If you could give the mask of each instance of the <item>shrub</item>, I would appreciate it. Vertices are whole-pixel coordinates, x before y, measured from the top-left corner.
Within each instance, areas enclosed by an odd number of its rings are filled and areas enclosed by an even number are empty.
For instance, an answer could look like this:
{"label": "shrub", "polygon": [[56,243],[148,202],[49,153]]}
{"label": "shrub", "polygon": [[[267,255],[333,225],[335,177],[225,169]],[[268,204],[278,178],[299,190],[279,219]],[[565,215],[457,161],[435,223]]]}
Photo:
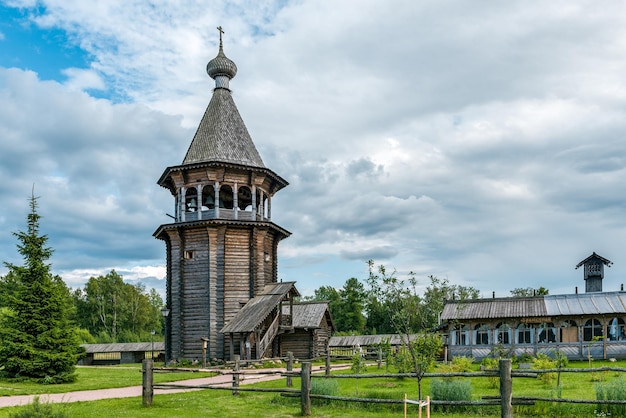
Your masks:
{"label": "shrub", "polygon": [[[557,367],[556,361],[552,359],[545,354],[539,353],[533,363],[532,368],[537,370],[548,369],[552,369]],[[557,375],[553,372],[546,373],[540,373],[538,377],[544,384],[549,385],[556,379]]]}
{"label": "shrub", "polygon": [[[311,394],[331,396],[339,396],[339,386],[337,380],[333,379],[311,379]],[[317,405],[325,405],[330,403],[332,401],[325,399],[319,399],[313,398],[312,402],[313,402]]]}
{"label": "shrub", "polygon": [[[596,397],[597,400],[626,400],[626,384],[624,381],[623,377],[603,383],[599,383],[595,385]],[[615,404],[613,405],[598,405],[598,411],[604,412],[608,415],[615,416],[626,416],[626,405],[619,405]]]}
{"label": "shrub", "polygon": [[534,357],[533,355],[527,352],[523,352],[518,358],[518,362],[521,363],[529,363],[533,362],[535,358]]}
{"label": "shrub", "polygon": [[14,418],[65,418],[69,416],[63,411],[54,408],[52,404],[48,403],[41,403],[38,396],[35,396],[32,402],[23,408],[16,412],[9,415],[9,417]]}
{"label": "shrub", "polygon": [[471,366],[475,360],[471,357],[462,356],[458,356],[453,358],[451,363],[450,370],[454,372],[467,372],[471,371]]}
{"label": "shrub", "polygon": [[413,367],[412,360],[411,356],[407,349],[403,347],[403,348],[397,350],[393,358],[393,363],[396,368],[400,374],[406,373],[410,373],[415,371]]}
{"label": "shrub", "polygon": [[[431,397],[433,400],[452,401],[471,401],[472,395],[472,389],[470,380],[460,379],[433,379],[431,383]],[[439,410],[446,411],[451,411],[468,410],[468,406],[437,405]]]}
{"label": "shrub", "polygon": [[76,373],[61,373],[56,375],[50,376],[46,376],[42,379],[36,380],[39,382],[45,384],[52,384],[71,383],[76,381],[77,375]]}

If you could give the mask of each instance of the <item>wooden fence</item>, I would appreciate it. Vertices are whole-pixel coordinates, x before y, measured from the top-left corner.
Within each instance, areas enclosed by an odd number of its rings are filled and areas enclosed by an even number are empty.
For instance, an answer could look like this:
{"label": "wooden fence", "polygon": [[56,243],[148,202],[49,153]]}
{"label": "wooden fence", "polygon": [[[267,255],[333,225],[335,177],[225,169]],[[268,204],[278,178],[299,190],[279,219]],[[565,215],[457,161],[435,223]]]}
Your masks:
{"label": "wooden fence", "polygon": [[[153,384],[153,362],[150,358],[143,361],[143,390],[142,401],[144,406],[152,406],[154,389],[207,389],[230,390],[235,396],[241,391],[268,392],[279,393],[283,396],[300,398],[302,415],[307,416],[311,415],[311,398],[350,402],[389,404],[404,404],[405,412],[407,404],[418,404],[420,418],[422,408],[426,407],[426,417],[430,416],[430,405],[467,406],[500,405],[502,417],[513,418],[512,405],[532,405],[536,401],[576,403],[581,404],[615,404],[626,405],[626,401],[618,400],[590,400],[534,397],[512,397],[512,378],[535,378],[541,373],[558,372],[562,373],[599,372],[609,371],[626,372],[626,368],[610,367],[575,369],[547,369],[527,371],[512,370],[511,359],[500,360],[498,369],[475,372],[425,373],[423,377],[500,377],[500,395],[495,397],[483,397],[483,401],[448,401],[431,399],[412,401],[405,398],[401,400],[366,398],[353,398],[315,394],[311,394],[311,378],[356,378],[360,379],[398,377],[415,377],[415,373],[391,374],[331,374],[329,363],[327,359],[324,374],[312,374],[312,362],[303,360],[300,372],[293,371],[293,356],[289,352],[286,371],[273,371],[255,370],[254,375],[279,374],[286,379],[286,388],[244,388],[240,386],[240,376],[250,374],[241,370],[237,359],[232,371],[223,371],[233,376],[231,386],[226,386],[222,383],[218,385],[199,385]],[[293,377],[300,377],[301,385],[300,389],[291,389]],[[177,369],[168,369],[168,371],[177,371]]]}

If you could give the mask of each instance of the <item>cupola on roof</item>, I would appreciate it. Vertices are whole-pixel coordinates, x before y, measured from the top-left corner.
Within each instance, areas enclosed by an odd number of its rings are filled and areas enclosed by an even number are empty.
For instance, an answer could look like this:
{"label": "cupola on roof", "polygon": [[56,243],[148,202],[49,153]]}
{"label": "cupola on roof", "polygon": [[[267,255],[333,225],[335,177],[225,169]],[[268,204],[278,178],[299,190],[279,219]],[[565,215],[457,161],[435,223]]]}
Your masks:
{"label": "cupola on roof", "polygon": [[213,59],[208,62],[206,69],[208,74],[211,78],[216,79],[216,77],[221,75],[226,76],[230,79],[234,78],[237,72],[237,68],[234,62],[228,58],[226,56],[223,51],[222,35],[223,33],[221,26],[217,28],[220,32],[220,38],[219,51],[217,56]]}
{"label": "cupola on roof", "polygon": [[207,72],[215,81],[215,88],[210,102],[205,112],[183,161],[183,165],[211,162],[217,162],[242,165],[251,167],[266,168],[254,144],[232,97],[228,82],[236,75],[237,68],[234,62],[225,56],[223,51],[222,38],[223,31],[219,26],[220,36],[219,54],[207,64]]}

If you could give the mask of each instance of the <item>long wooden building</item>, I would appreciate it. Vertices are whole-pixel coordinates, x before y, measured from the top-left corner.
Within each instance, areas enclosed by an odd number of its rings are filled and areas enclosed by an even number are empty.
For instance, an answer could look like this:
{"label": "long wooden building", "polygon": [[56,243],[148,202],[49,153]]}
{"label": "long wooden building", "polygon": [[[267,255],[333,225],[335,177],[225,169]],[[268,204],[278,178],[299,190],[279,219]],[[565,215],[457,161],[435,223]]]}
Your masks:
{"label": "long wooden building", "polygon": [[492,298],[446,302],[441,318],[445,328],[447,347],[450,356],[468,356],[480,359],[487,356],[497,347],[517,355],[542,353],[550,354],[559,349],[571,359],[594,358],[626,358],[626,294],[623,290],[608,292],[601,290],[605,266],[610,266],[612,262],[594,252],[575,267],[584,267],[585,293],[576,292],[572,294],[525,297]]}
{"label": "long wooden building", "polygon": [[272,221],[272,197],[289,183],[265,166],[235,105],[229,85],[237,72],[236,64],[224,55],[220,28],[219,53],[207,64],[207,74],[216,81],[213,94],[182,163],[165,169],[157,184],[169,190],[174,199],[174,222],[162,225],[155,231],[154,236],[165,242],[167,259],[166,315],[166,359],[199,359],[203,354],[203,344],[207,344],[206,353],[207,358],[228,359],[235,355],[259,357],[280,354],[281,334],[293,331],[292,316],[282,314],[282,304],[292,305],[293,297],[299,295],[292,283],[278,283],[278,243],[289,236],[289,232]]}

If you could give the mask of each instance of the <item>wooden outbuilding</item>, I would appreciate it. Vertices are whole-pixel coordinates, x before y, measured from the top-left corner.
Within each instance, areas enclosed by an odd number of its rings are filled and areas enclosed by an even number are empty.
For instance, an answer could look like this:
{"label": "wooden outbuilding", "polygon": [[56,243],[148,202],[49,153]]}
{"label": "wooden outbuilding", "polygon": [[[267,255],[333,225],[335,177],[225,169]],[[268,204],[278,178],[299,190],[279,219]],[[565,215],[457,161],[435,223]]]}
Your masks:
{"label": "wooden outbuilding", "polygon": [[82,346],[85,350],[85,357],[79,361],[79,365],[104,365],[117,364],[140,363],[145,359],[154,359],[163,361],[164,346],[164,342],[139,342],[137,343],[119,343],[97,344],[83,344]]}
{"label": "wooden outbuilding", "polygon": [[328,346],[332,333],[336,330],[327,302],[305,302],[295,304],[291,307],[283,306],[283,313],[287,315],[288,309],[292,308],[292,328],[291,332],[283,333],[280,337],[280,352],[281,356],[285,356],[288,352],[292,352],[297,359],[311,359],[321,357],[327,354]]}

